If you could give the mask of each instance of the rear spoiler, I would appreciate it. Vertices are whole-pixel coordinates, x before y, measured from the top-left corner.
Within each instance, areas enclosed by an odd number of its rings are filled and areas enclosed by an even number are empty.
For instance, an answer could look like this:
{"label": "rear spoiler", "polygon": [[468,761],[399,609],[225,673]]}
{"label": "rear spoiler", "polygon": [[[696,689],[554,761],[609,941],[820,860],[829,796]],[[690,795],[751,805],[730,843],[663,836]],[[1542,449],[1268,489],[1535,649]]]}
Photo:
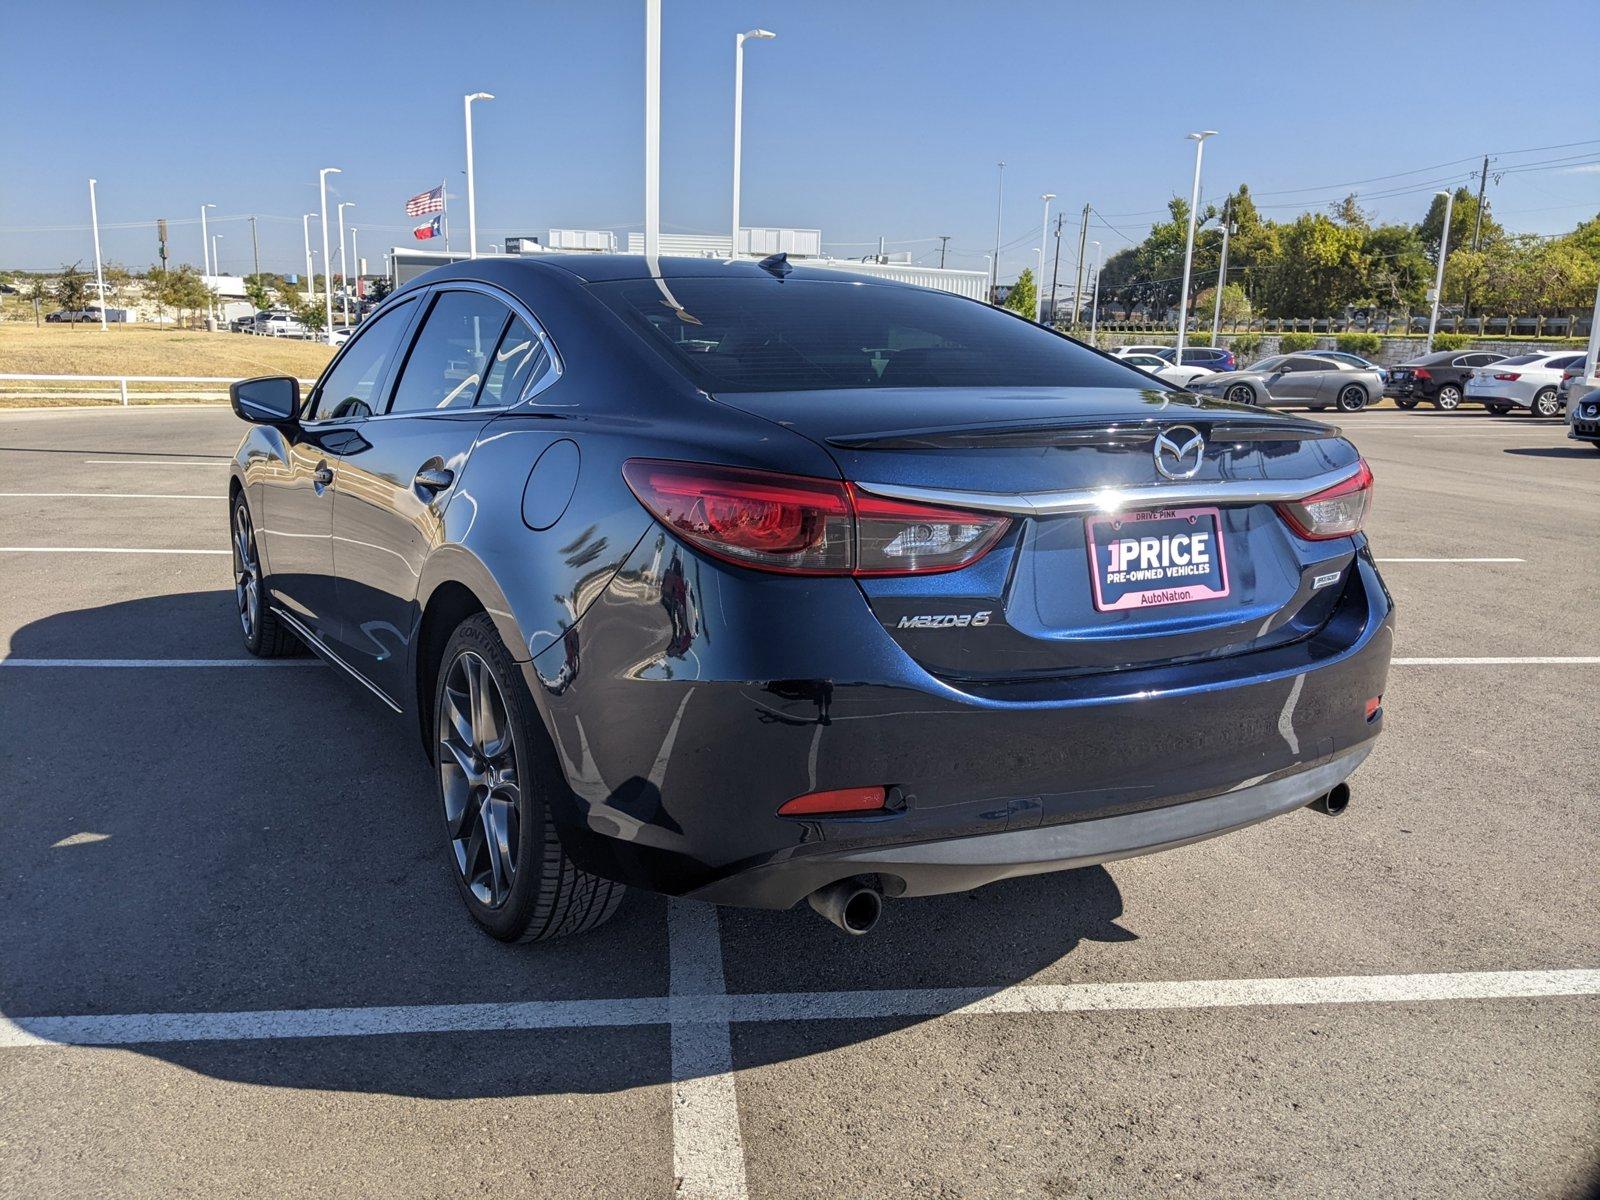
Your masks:
{"label": "rear spoiler", "polygon": [[1153,444],[1158,434],[1175,425],[1193,427],[1210,441],[1220,439],[1233,442],[1317,440],[1342,436],[1341,428],[1291,417],[1265,417],[1246,419],[1228,416],[1208,417],[1187,415],[1163,420],[1106,421],[1102,418],[1075,421],[1057,419],[1041,422],[928,427],[829,437],[828,445],[855,450],[898,450],[1060,447],[1115,444],[1124,445]]}

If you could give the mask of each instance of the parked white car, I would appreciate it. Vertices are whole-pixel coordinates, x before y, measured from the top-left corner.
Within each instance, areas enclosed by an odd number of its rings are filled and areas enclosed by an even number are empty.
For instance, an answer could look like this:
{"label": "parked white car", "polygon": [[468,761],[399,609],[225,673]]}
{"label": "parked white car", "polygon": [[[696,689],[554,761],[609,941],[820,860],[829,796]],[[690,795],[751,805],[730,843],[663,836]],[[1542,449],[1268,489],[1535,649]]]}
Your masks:
{"label": "parked white car", "polygon": [[1159,351],[1171,351],[1174,347],[1150,344],[1148,345],[1131,345],[1119,347],[1108,352],[1114,357],[1125,358],[1134,355],[1152,355]]}
{"label": "parked white car", "polygon": [[1140,369],[1178,387],[1187,388],[1197,378],[1212,374],[1207,368],[1193,366],[1178,366],[1166,359],[1153,354],[1135,354],[1116,355],[1126,364]]}
{"label": "parked white car", "polygon": [[1503,415],[1515,408],[1527,409],[1533,416],[1554,417],[1562,412],[1563,400],[1558,390],[1565,370],[1582,362],[1584,354],[1568,350],[1513,356],[1488,366],[1473,369],[1465,385],[1465,400],[1480,402],[1492,414]]}
{"label": "parked white car", "polygon": [[252,327],[252,332],[267,336],[304,338],[309,331],[306,326],[288,311],[275,310],[270,312],[258,313]]}

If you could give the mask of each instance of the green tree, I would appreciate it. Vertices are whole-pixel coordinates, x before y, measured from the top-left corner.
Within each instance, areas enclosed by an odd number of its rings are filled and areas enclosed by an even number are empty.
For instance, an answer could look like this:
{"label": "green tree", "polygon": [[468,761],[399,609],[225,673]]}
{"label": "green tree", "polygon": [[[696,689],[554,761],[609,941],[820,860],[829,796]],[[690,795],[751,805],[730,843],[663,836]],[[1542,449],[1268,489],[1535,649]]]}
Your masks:
{"label": "green tree", "polygon": [[367,286],[367,298],[375,303],[379,303],[390,295],[393,289],[392,281],[387,276],[380,276],[370,282]]}
{"label": "green tree", "polygon": [[1007,296],[1004,307],[1032,319],[1037,305],[1038,293],[1031,268],[1024,268]]}
{"label": "green tree", "polygon": [[[72,312],[76,312],[88,307],[92,295],[88,277],[80,269],[78,263],[63,267],[56,286],[56,300],[62,309]],[[78,322],[74,321],[73,328]]]}
{"label": "green tree", "polygon": [[[1244,324],[1252,318],[1252,306],[1243,286],[1231,282],[1222,289],[1221,319],[1224,324]],[[1197,320],[1204,324],[1215,311],[1216,299],[1216,287],[1209,287],[1196,296],[1193,307]]]}
{"label": "green tree", "polygon": [[314,295],[311,300],[307,301],[297,297],[291,309],[295,317],[308,329],[314,332],[319,332],[325,328],[327,322],[324,304]]}
{"label": "green tree", "polygon": [[247,297],[257,310],[266,309],[271,303],[275,290],[281,287],[283,282],[278,276],[262,273],[253,273],[243,277],[244,289]]}
{"label": "green tree", "polygon": [[1262,296],[1267,313],[1281,317],[1330,315],[1361,299],[1366,287],[1368,260],[1363,251],[1364,229],[1341,224],[1324,215],[1306,213],[1284,228],[1281,237],[1281,250],[1276,260],[1265,266]]}

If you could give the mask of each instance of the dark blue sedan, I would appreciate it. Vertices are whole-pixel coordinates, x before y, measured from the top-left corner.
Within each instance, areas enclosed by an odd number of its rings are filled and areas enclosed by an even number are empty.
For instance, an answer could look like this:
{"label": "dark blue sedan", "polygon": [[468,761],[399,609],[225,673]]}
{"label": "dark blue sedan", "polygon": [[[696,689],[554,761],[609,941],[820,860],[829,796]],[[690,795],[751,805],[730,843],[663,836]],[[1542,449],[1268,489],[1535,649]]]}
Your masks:
{"label": "dark blue sedan", "polygon": [[417,729],[433,767],[442,846],[467,907],[494,937],[531,940],[586,930],[610,916],[627,885],[719,903],[781,908],[805,899],[846,931],[866,932],[887,899],[942,893],[1184,845],[1308,805],[1336,813],[1380,729],[1393,614],[1363,533],[1373,479],[1357,450],[1327,425],[1180,393],[1087,347],[981,302],[851,274],[753,261],[552,255],[444,266],[399,289],[353,334],[307,397],[286,377],[234,384],[234,410],[251,424],[231,467],[230,506],[239,631],[254,655],[316,652]]}

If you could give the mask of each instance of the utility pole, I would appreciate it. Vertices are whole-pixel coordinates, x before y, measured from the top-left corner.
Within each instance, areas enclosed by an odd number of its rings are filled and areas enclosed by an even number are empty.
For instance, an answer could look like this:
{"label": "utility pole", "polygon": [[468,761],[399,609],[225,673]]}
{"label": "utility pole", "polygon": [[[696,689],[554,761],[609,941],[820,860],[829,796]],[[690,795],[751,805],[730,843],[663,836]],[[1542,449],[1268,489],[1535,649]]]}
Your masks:
{"label": "utility pole", "polygon": [[1052,327],[1056,325],[1056,313],[1055,309],[1059,276],[1061,237],[1064,213],[1058,213],[1055,234],[1055,247],[1054,266],[1052,276],[1052,285],[1050,291],[1050,303],[1051,323]]}
{"label": "utility pole", "polygon": [[941,246],[940,253],[940,263],[939,265],[941,270],[945,269],[946,253],[947,244],[951,235],[940,235]]}
{"label": "utility pole", "polygon": [[991,276],[990,301],[993,302],[998,285],[998,275],[1000,260],[1000,246],[1002,230],[1003,198],[1003,175],[1005,164],[1003,160],[997,163],[997,213],[994,258],[991,267]]}
{"label": "utility pole", "polygon": [[259,246],[257,234],[257,217],[253,215],[249,217],[251,227],[254,273],[259,276],[260,272],[259,251]]}
{"label": "utility pole", "polygon": [[1077,269],[1074,294],[1072,324],[1075,329],[1079,322],[1081,314],[1081,295],[1084,283],[1085,255],[1087,243],[1087,229],[1091,207],[1087,202],[1083,207],[1078,248]]}
{"label": "utility pole", "polygon": [[1212,347],[1216,347],[1220,326],[1220,316],[1224,289],[1226,284],[1228,253],[1232,225],[1231,196],[1224,202],[1222,218],[1222,241],[1220,265],[1215,297],[1211,342]]}
{"label": "utility pole", "polygon": [[[1479,250],[1489,157],[1485,155],[1480,176],[1480,185],[1477,197],[1477,204],[1471,248],[1475,253]],[[1464,316],[1471,316],[1472,310],[1471,286],[1469,282],[1464,297],[1463,312]]]}

